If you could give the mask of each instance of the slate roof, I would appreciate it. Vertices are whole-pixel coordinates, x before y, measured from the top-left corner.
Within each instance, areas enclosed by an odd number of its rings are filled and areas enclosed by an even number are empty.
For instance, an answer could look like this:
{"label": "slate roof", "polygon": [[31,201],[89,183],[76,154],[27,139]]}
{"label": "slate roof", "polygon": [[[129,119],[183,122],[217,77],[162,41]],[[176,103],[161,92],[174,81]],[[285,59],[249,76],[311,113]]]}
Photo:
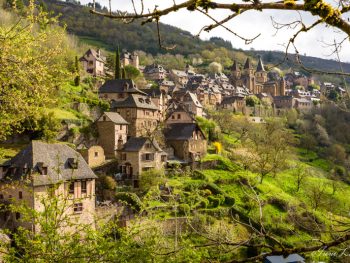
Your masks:
{"label": "slate roof", "polygon": [[259,59],[257,67],[257,72],[265,71],[264,66],[260,55],[259,58]]}
{"label": "slate roof", "polygon": [[245,69],[251,69],[252,67],[252,65],[249,57],[248,57],[245,63],[244,68]]}
{"label": "slate roof", "polygon": [[156,97],[160,97],[161,93],[161,91],[159,87],[155,88],[145,89],[142,90],[149,96],[154,98]]}
{"label": "slate roof", "polygon": [[203,135],[204,138],[205,136],[204,134],[196,123],[175,123],[169,125],[167,130],[165,132],[165,138],[168,140],[188,140],[192,138],[194,130],[195,131],[200,131]]}
{"label": "slate roof", "polygon": [[157,106],[153,103],[149,97],[137,94],[130,94],[127,99],[126,99],[123,101],[113,101],[111,105],[111,108],[137,108],[154,110],[158,110]]}
{"label": "slate roof", "polygon": [[[23,168],[27,168],[30,169],[32,176],[32,184],[35,186],[46,185],[50,185],[58,182],[79,179],[95,179],[97,177],[90,168],[80,153],[69,147],[68,145],[57,143],[52,144],[39,141],[32,141],[26,148],[21,151],[13,158],[5,163],[5,166],[17,168],[14,174],[6,174],[5,179],[18,180],[23,178]],[[42,175],[38,172],[45,167],[47,167],[47,175]]]}
{"label": "slate roof", "polygon": [[106,57],[102,55],[98,55],[98,53],[95,49],[91,49],[91,47],[85,54],[83,57],[85,57],[86,54],[86,56],[90,53],[91,53],[93,57],[97,60],[101,62],[106,63]]}
{"label": "slate roof", "polygon": [[103,112],[105,113],[101,116],[106,115],[113,123],[118,124],[129,124],[119,113],[115,112]]}
{"label": "slate roof", "polygon": [[179,77],[187,77],[187,75],[185,71],[183,71],[172,69],[171,71],[173,74],[178,76]]}
{"label": "slate roof", "polygon": [[231,71],[239,71],[240,70],[237,62],[235,61],[234,61],[232,66],[231,67]]}
{"label": "slate roof", "polygon": [[[132,137],[125,143],[121,151],[130,152],[136,152],[140,151],[147,141],[151,142],[149,138],[143,137]],[[162,151],[162,150],[156,141],[154,140],[152,143],[156,150],[158,151]]]}
{"label": "slate roof", "polygon": [[145,95],[147,94],[138,89],[134,83],[131,79],[112,79],[114,80],[109,80],[104,83],[99,89],[99,93],[122,93],[141,94]]}
{"label": "slate roof", "polygon": [[193,103],[198,107],[201,108],[203,108],[202,104],[199,102],[197,95],[191,92],[187,92],[186,95],[188,95]]}

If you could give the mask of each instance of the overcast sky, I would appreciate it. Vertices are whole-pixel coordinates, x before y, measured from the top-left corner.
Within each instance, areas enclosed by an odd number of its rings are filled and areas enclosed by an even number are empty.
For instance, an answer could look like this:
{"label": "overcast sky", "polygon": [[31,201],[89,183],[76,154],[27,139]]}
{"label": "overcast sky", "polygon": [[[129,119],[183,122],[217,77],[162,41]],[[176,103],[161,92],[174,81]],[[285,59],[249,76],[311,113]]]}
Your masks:
{"label": "overcast sky", "polygon": [[[275,34],[276,30],[272,27],[271,16],[275,21],[284,23],[293,21],[297,19],[302,15],[304,23],[308,26],[317,19],[308,14],[300,14],[295,11],[278,11],[264,10],[263,12],[255,11],[249,11],[237,17],[225,25],[230,29],[246,38],[250,38],[254,37],[260,33],[261,34],[252,44],[246,45],[244,41],[222,28],[217,28],[208,33],[204,32],[200,35],[202,39],[208,39],[213,36],[223,37],[221,38],[231,41],[233,48],[264,50],[280,50],[285,51],[284,47],[290,38],[297,29],[287,29],[281,30]],[[296,45],[300,54],[325,58],[336,58],[328,55],[333,51],[326,47],[324,43],[333,43],[334,39],[343,39],[345,34],[330,28],[323,26],[318,26],[308,32],[300,34],[296,42]],[[197,34],[203,26],[212,23],[210,19],[199,13],[183,10],[168,15],[161,18],[161,22],[175,26],[190,32],[193,34]],[[131,0],[112,0],[112,10],[133,11]],[[153,10],[156,3],[159,9],[173,5],[173,0],[144,0],[145,7]],[[343,62],[350,62],[350,42],[346,41],[341,51],[340,55]],[[231,12],[224,10],[212,10],[210,14],[219,20],[223,18]],[[108,6],[108,0],[96,0],[103,6]],[[232,3],[232,0],[221,0],[218,2],[227,3]],[[93,0],[82,0],[81,2],[85,4]],[[185,0],[176,0],[178,4]],[[135,4],[139,1],[135,0]],[[290,49],[291,53],[294,50]],[[165,38],[166,34],[163,33]]]}

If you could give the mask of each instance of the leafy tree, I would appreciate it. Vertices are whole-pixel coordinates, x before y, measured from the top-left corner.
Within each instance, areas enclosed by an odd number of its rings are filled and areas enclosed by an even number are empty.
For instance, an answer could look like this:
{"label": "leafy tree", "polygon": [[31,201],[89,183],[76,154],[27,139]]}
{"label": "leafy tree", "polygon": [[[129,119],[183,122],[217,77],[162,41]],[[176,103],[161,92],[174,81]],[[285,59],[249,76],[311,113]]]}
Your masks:
{"label": "leafy tree", "polygon": [[336,102],[339,101],[340,97],[339,91],[338,93],[336,90],[332,89],[331,91],[330,89],[328,96],[327,95],[328,99],[329,99]]}
{"label": "leafy tree", "polygon": [[[35,116],[41,107],[55,101],[56,99],[55,95],[58,88],[69,76],[68,67],[72,62],[72,58],[66,56],[71,54],[70,47],[64,30],[57,26],[57,20],[54,18],[48,18],[46,13],[39,10],[36,16],[28,16],[23,22],[12,25],[0,26],[0,62],[1,66],[0,77],[0,85],[1,89],[0,102],[0,116],[1,122],[0,139],[4,139],[15,132],[20,132],[24,129],[22,123],[26,120]],[[28,13],[33,13],[34,6],[30,5]],[[43,25],[41,28],[36,25]]]}
{"label": "leafy tree", "polygon": [[217,62],[212,62],[211,64],[210,62],[208,69],[210,73],[220,73],[222,72],[222,68],[223,69],[221,64]]}
{"label": "leafy tree", "polygon": [[287,162],[290,149],[290,145],[294,140],[293,136],[284,126],[279,120],[267,120],[267,124],[259,124],[250,126],[246,136],[243,140],[245,142],[247,154],[243,157],[247,165],[252,170],[260,174],[260,183],[262,183],[265,176],[271,173],[275,174],[287,166]]}
{"label": "leafy tree", "polygon": [[165,170],[151,169],[141,173],[140,178],[140,190],[145,193],[146,193],[151,189],[160,185],[158,184],[164,183],[165,176],[164,171]]}
{"label": "leafy tree", "polygon": [[253,107],[260,104],[260,102],[259,98],[258,98],[254,95],[250,95],[252,96],[248,96],[246,99],[246,105],[250,107]]}
{"label": "leafy tree", "polygon": [[135,80],[141,76],[141,72],[136,68],[131,65],[128,65],[123,68],[123,69],[125,72],[125,74],[126,78]]}

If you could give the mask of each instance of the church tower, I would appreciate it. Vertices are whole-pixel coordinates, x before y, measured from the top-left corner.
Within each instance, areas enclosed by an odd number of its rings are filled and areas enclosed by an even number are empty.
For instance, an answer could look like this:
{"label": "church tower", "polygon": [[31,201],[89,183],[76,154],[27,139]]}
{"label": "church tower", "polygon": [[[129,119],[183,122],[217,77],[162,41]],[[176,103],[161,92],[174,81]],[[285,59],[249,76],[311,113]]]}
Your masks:
{"label": "church tower", "polygon": [[231,76],[236,79],[240,79],[241,77],[241,72],[236,61],[234,61],[232,66],[231,69]]}
{"label": "church tower", "polygon": [[260,55],[259,58],[259,59],[256,72],[255,74],[256,78],[256,81],[262,83],[266,83],[268,79],[267,77],[267,73],[264,68],[264,66]]}
{"label": "church tower", "polygon": [[247,59],[244,66],[244,73],[245,85],[250,91],[254,93],[255,87],[255,79],[254,70],[251,63],[250,58],[247,58]]}

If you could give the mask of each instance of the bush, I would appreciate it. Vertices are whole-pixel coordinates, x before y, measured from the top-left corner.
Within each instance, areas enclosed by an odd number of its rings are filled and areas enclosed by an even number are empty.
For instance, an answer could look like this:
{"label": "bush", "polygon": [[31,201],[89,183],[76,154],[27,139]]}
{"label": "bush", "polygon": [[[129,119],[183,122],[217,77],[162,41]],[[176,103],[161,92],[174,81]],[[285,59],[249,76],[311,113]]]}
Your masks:
{"label": "bush", "polygon": [[142,203],[138,196],[134,193],[122,192],[120,192],[115,195],[115,197],[116,201],[120,201],[124,202],[132,207],[135,211],[139,212],[142,208]]}
{"label": "bush", "polygon": [[103,176],[99,178],[101,179],[100,180],[103,188],[106,189],[111,190],[115,190],[117,186],[117,184],[115,180],[110,176]]}
{"label": "bush", "polygon": [[206,183],[204,184],[200,187],[202,190],[207,189],[209,189],[214,195],[223,194],[225,193],[215,184],[213,183]]}
{"label": "bush", "polygon": [[179,214],[184,215],[189,215],[190,211],[190,206],[187,204],[181,204],[178,206],[178,210]]}
{"label": "bush", "polygon": [[235,199],[233,197],[229,196],[226,195],[225,197],[224,204],[229,206],[233,206],[235,203]]}
{"label": "bush", "polygon": [[193,179],[202,180],[207,180],[207,176],[201,172],[196,170],[196,171],[193,172],[192,177]]}

